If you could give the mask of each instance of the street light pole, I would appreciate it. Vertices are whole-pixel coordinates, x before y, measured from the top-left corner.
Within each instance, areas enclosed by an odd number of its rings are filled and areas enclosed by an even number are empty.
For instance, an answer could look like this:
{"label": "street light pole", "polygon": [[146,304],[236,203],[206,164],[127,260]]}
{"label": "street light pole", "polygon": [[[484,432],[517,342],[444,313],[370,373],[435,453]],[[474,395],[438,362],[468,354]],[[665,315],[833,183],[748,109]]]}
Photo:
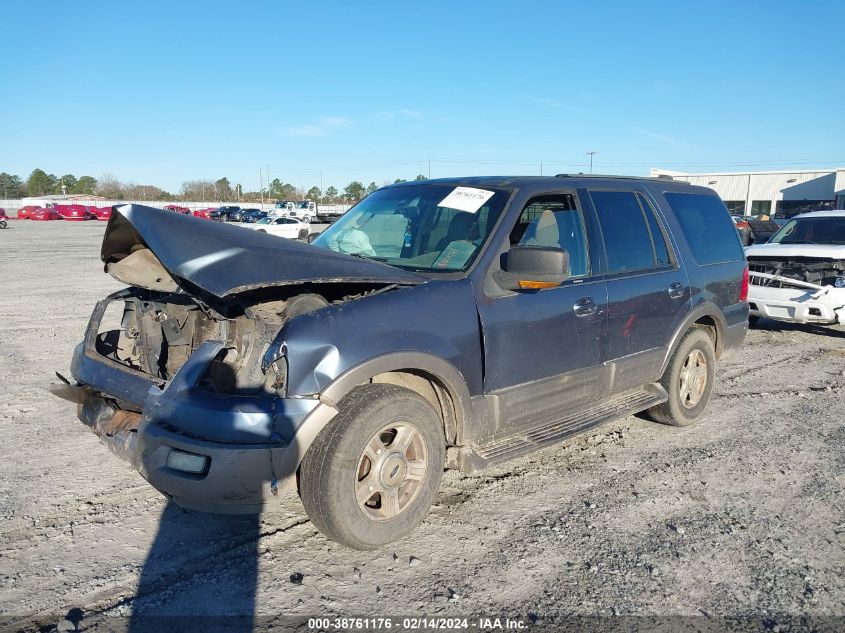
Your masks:
{"label": "street light pole", "polygon": [[585,153],[589,156],[590,163],[589,161],[589,173],[592,174],[593,166],[593,156],[598,152],[594,151],[589,151]]}

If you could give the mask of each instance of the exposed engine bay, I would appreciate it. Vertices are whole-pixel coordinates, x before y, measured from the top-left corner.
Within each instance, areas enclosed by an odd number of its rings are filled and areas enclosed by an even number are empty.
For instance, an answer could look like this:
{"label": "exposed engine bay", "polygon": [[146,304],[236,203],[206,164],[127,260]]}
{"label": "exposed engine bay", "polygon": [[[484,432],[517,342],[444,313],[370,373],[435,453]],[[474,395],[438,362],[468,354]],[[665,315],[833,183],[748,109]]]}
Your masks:
{"label": "exposed engine bay", "polygon": [[[819,286],[845,287],[845,260],[836,260],[828,258],[800,257],[748,257],[749,269],[751,276],[751,284],[775,287],[789,286],[789,280],[794,280]],[[768,276],[778,277],[784,279],[773,279]],[[753,274],[764,273],[766,277]]]}
{"label": "exposed engine bay", "polygon": [[392,289],[396,285],[376,286],[353,284],[334,284],[320,293],[298,288],[276,289],[275,298],[241,296],[213,307],[194,297],[177,293],[163,293],[140,288],[129,288],[121,297],[123,303],[120,327],[102,326],[96,337],[96,351],[106,358],[165,382],[173,378],[195,350],[206,341],[216,340],[224,343],[224,347],[210,365],[207,373],[198,387],[222,394],[250,395],[261,390],[282,395],[285,384],[285,364],[277,363],[272,372],[262,372],[262,359],[269,345],[284,324],[292,318],[318,310],[334,303],[341,303]]}

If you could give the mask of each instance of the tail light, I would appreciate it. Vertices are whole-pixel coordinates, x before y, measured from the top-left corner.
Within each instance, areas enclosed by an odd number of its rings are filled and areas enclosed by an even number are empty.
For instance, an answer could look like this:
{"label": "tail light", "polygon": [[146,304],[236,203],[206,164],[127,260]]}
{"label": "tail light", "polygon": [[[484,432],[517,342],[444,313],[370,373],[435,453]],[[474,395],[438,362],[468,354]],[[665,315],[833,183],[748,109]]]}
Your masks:
{"label": "tail light", "polygon": [[749,268],[747,263],[743,271],[742,281],[740,294],[739,301],[743,302],[747,301],[749,289]]}

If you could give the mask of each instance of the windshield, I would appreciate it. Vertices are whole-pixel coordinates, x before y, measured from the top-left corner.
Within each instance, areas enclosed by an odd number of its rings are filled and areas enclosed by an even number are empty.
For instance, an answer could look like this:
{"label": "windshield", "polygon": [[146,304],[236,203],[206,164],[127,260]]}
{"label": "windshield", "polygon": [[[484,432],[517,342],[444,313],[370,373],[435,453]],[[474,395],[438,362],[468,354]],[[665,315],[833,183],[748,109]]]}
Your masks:
{"label": "windshield", "polygon": [[304,201],[297,204],[297,208],[305,208],[305,209],[309,208],[309,204],[311,204],[307,201]]}
{"label": "windshield", "polygon": [[255,224],[270,224],[273,220],[270,218],[262,218]]}
{"label": "windshield", "polygon": [[491,232],[508,199],[509,191],[466,187],[432,184],[392,187],[379,190],[369,195],[316,238],[313,244],[318,247],[380,261],[405,269],[436,272],[464,270],[470,266],[480,248]]}
{"label": "windshield", "polygon": [[791,244],[812,244],[845,245],[845,217],[809,217],[807,218],[797,218],[789,221],[771,238],[770,243]]}

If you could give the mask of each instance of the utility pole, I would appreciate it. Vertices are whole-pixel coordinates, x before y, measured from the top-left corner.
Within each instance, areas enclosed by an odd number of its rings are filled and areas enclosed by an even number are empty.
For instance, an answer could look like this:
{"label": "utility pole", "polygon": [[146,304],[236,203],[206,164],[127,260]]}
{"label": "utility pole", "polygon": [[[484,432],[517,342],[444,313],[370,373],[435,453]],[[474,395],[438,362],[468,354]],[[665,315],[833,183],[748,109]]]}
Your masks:
{"label": "utility pole", "polygon": [[543,176],[543,164],[544,163],[540,162],[540,176]]}
{"label": "utility pole", "polygon": [[263,210],[264,201],[263,190],[263,177],[262,170],[263,169],[259,168],[259,186],[261,205],[261,209]]}
{"label": "utility pole", "polygon": [[589,161],[589,173],[592,174],[593,166],[593,156],[598,152],[594,151],[589,151],[585,153],[589,156],[590,163]]}
{"label": "utility pole", "polygon": [[268,202],[271,195],[271,183],[269,169],[269,164],[265,167],[267,167],[266,171],[267,177],[268,199]]}
{"label": "utility pole", "polygon": [[429,157],[428,162],[428,178],[431,179],[431,160]]}

